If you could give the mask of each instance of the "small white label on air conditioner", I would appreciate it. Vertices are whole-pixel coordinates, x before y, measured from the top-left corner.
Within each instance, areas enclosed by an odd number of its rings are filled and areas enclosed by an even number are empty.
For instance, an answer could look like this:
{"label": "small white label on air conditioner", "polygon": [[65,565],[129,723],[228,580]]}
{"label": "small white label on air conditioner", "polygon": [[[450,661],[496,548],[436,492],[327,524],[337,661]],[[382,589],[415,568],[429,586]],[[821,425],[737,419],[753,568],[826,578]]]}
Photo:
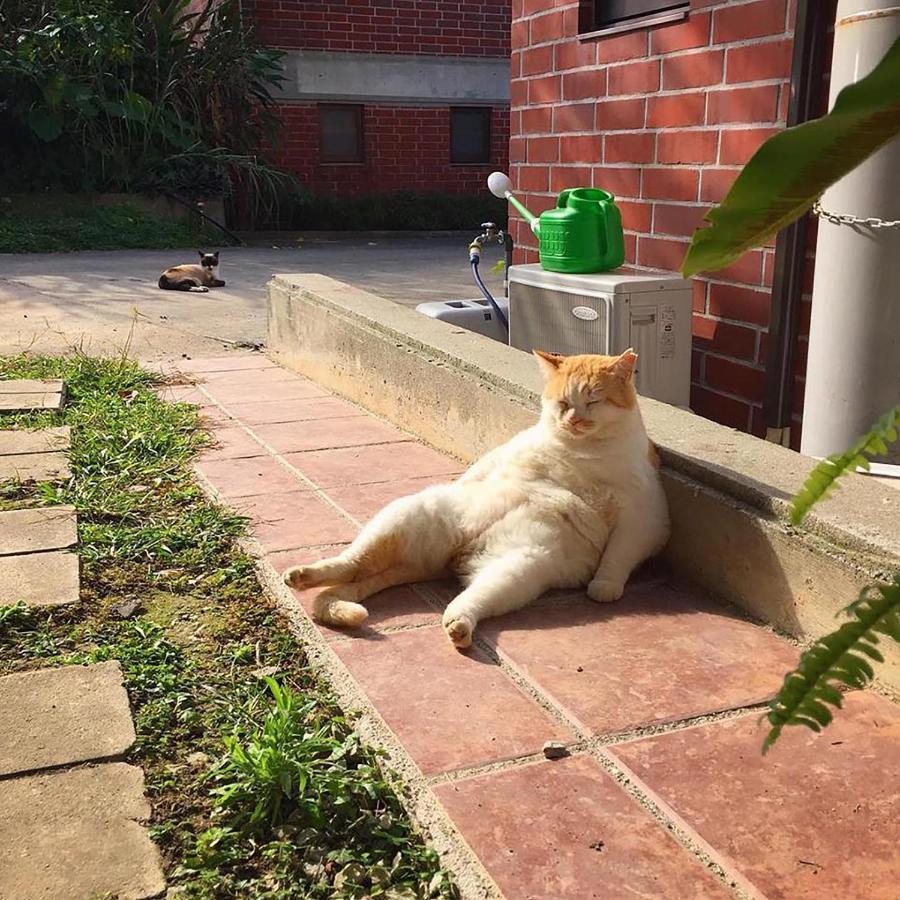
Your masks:
{"label": "small white label on air conditioner", "polygon": [[676,312],[674,306],[660,306],[660,312],[659,353],[660,358],[667,359],[673,358],[675,354],[675,342],[676,338],[675,325]]}
{"label": "small white label on air conditioner", "polygon": [[578,319],[586,321],[593,321],[599,318],[599,313],[595,310],[589,307],[582,306],[578,306],[571,309],[572,314]]}

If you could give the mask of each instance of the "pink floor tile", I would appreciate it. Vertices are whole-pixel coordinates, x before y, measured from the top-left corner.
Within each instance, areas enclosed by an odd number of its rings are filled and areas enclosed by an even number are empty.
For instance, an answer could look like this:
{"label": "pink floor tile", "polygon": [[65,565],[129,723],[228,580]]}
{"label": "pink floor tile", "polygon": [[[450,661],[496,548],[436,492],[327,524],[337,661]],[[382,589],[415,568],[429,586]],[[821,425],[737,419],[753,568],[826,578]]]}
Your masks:
{"label": "pink floor tile", "polygon": [[293,474],[269,455],[245,459],[222,459],[204,460],[196,464],[199,470],[214,486],[223,497],[230,498],[291,492],[299,489],[304,486]]}
{"label": "pink floor tile", "polygon": [[236,353],[227,356],[178,360],[172,365],[178,370],[185,373],[199,373],[270,368],[275,368],[274,364],[266,357],[260,354],[240,354]]}
{"label": "pink floor tile", "polygon": [[[216,400],[224,405],[264,402],[296,400],[330,396],[328,392],[313,382],[298,378],[279,378],[257,377],[232,381],[208,383],[203,387]],[[269,370],[264,370],[261,375],[268,376]],[[256,375],[256,372],[235,374]]]}
{"label": "pink floor tile", "polygon": [[546,740],[570,740],[574,737],[553,721],[536,703],[519,691],[503,672],[477,649],[462,654],[452,648],[439,626],[391,633],[366,640],[342,641],[333,647],[423,772],[429,774],[501,760],[538,751]]}
{"label": "pink floor tile", "polygon": [[594,604],[585,598],[577,603],[540,605],[481,623],[481,634],[489,639],[540,687],[565,707],[583,726],[600,735],[765,701],[778,689],[787,670],[795,664],[799,651],[769,632],[709,603],[702,595],[668,585],[651,583],[630,587],[622,599],[612,604]]}
{"label": "pink floor tile", "polygon": [[[399,586],[383,591],[363,602],[370,614],[363,627],[355,629],[338,629],[319,624],[320,631],[332,638],[363,638],[386,628],[432,625],[440,622],[440,615],[432,609],[419,593],[410,586]],[[292,566],[312,562],[341,552],[342,547],[314,548],[286,551],[270,554],[269,561],[279,573]],[[313,599],[321,589],[298,591],[292,589],[292,594],[307,613],[311,615]]]}
{"label": "pink floor tile", "polygon": [[255,426],[254,430],[264,441],[278,453],[306,451],[402,441],[408,437],[401,432],[373,417],[357,416],[345,418],[334,418],[295,423],[285,423]]}
{"label": "pink floor tile", "polygon": [[287,454],[284,458],[322,488],[397,480],[413,476],[451,475],[460,472],[460,463],[422,444],[409,442],[292,454]]}
{"label": "pink floor tile", "polygon": [[202,461],[215,460],[236,459],[268,455],[266,450],[242,428],[233,426],[214,429],[211,435],[215,443],[203,452],[201,456]]}
{"label": "pink floor tile", "polygon": [[536,763],[437,786],[434,790],[462,834],[507,897],[555,900],[611,900],[615,898],[652,898],[656,900],[677,900],[730,897],[730,893],[710,876],[703,865],[682,848],[590,758],[574,757],[557,761]]}
{"label": "pink floor tile", "polygon": [[331,397],[295,400],[264,401],[253,403],[229,404],[228,409],[231,414],[246,424],[262,424],[300,422],[321,419],[332,419],[366,415],[363,411],[341,400]]}
{"label": "pink floor tile", "polygon": [[237,511],[250,517],[253,535],[267,553],[288,549],[345,543],[355,538],[357,529],[331,506],[310,491],[298,491],[244,498],[233,502]]}
{"label": "pink floor tile", "polygon": [[209,403],[209,399],[194,385],[168,385],[157,389],[157,394],[162,400],[172,403],[187,403],[199,406],[205,405]]}
{"label": "pink floor tile", "polygon": [[669,733],[607,748],[735,866],[767,897],[796,899],[839,898],[843,900],[894,900],[900,893],[900,805],[895,776],[900,769],[900,708],[875,694],[858,693],[846,696],[844,710],[836,713],[834,722],[818,736],[803,728],[789,728],[765,758],[760,751],[766,728],[756,715]]}
{"label": "pink floor tile", "polygon": [[355,484],[330,488],[327,493],[339,506],[360,522],[366,522],[385,506],[394,500],[414,494],[427,487],[437,484],[450,482],[456,477],[451,474],[446,474],[365,484]]}

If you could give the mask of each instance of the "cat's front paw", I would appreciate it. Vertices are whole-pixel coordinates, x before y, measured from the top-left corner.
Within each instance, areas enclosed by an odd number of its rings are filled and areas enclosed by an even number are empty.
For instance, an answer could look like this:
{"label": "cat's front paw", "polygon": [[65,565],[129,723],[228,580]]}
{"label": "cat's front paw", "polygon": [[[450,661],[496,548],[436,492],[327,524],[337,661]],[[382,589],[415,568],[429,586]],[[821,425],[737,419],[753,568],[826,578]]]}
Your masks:
{"label": "cat's front paw", "polygon": [[285,584],[299,590],[310,585],[309,571],[307,566],[301,565],[289,568],[283,572],[282,577]]}
{"label": "cat's front paw", "polygon": [[471,646],[474,627],[473,623],[465,616],[448,615],[445,613],[442,624],[446,634],[453,645],[458,649],[465,649]]}
{"label": "cat's front paw", "polygon": [[600,603],[612,602],[619,599],[624,592],[625,582],[621,580],[597,576],[589,584],[587,588],[587,594],[590,599],[595,602]]}

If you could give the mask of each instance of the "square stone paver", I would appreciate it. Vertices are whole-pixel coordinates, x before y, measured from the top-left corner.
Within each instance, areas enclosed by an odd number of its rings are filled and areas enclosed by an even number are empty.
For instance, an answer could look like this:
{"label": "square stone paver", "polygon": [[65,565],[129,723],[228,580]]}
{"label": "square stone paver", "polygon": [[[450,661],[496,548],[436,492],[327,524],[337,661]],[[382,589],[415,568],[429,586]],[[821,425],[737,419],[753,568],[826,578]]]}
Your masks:
{"label": "square stone paver", "polygon": [[[365,637],[373,632],[400,626],[406,627],[440,623],[440,616],[411,585],[401,585],[382,591],[363,602],[369,612],[369,617],[362,627],[354,629],[338,629],[316,622],[320,630],[329,638],[342,638]],[[269,555],[268,560],[279,574],[289,567],[309,563],[340,553],[344,545],[339,546],[282,551]],[[293,595],[311,618],[314,597],[323,589],[316,588],[302,591],[291,590]]]}
{"label": "square stone paver", "polygon": [[21,601],[33,607],[56,606],[77,602],[79,598],[79,561],[76,554],[64,551],[51,551],[10,556],[0,556],[0,605],[13,605]]}
{"label": "square stone paver", "polygon": [[197,463],[197,468],[204,477],[209,480],[219,493],[226,498],[230,498],[291,492],[307,485],[272,457],[267,455],[250,458],[238,459],[203,460]]}
{"label": "square stone paver", "polygon": [[366,415],[363,411],[342,400],[328,396],[308,399],[229,404],[228,410],[236,418],[249,425],[308,421],[356,416],[361,417]]}
{"label": "square stone paver", "polygon": [[488,657],[475,648],[463,655],[454,649],[438,626],[380,635],[376,639],[339,642],[332,646],[422,771],[428,774],[475,766],[537,752],[546,740],[572,740],[574,736],[551,719],[538,704],[526,696]]}
{"label": "square stone paver", "polygon": [[329,488],[327,492],[328,496],[350,515],[360,522],[365,523],[391,501],[417,493],[425,488],[438,484],[451,483],[457,476],[451,473],[417,478],[406,478],[392,481],[364,484],[355,484]]}
{"label": "square stone paver", "polygon": [[70,666],[17,673],[0,678],[0,776],[78,762],[108,758],[124,753],[135,741],[135,733],[120,665],[116,660],[85,666]]}
{"label": "square stone paver", "polygon": [[461,471],[460,463],[422,444],[411,441],[406,442],[308,452],[285,455],[285,459],[302,472],[320,487],[328,488],[350,484],[362,484],[397,480],[412,476],[455,475]]}
{"label": "square stone paver", "polygon": [[253,431],[276,452],[284,453],[405,441],[408,436],[375,418],[362,416],[310,421],[302,423],[283,423],[254,426]]}
{"label": "square stone paver", "polygon": [[470,847],[474,850],[506,897],[563,900],[611,900],[615,898],[652,898],[656,900],[679,900],[730,897],[730,893],[708,874],[703,865],[680,846],[588,757],[575,757],[551,762],[541,762],[436,786],[435,792]]}
{"label": "square stone paver", "polygon": [[63,395],[59,393],[23,393],[21,394],[0,394],[0,412],[10,413],[25,412],[48,409],[49,410],[60,410],[63,405]]}
{"label": "square stone paver", "polygon": [[25,483],[30,482],[51,482],[65,480],[71,477],[71,473],[66,455],[60,452],[33,453],[0,455],[0,482],[9,481]]}
{"label": "square stone paver", "polygon": [[212,431],[212,436],[216,444],[203,450],[201,456],[201,460],[214,460],[237,459],[268,455],[268,451],[257,441],[241,427],[233,426],[217,428]]}
{"label": "square stone paver", "polygon": [[0,456],[37,453],[43,453],[68,450],[70,443],[70,430],[68,426],[61,426],[30,430],[8,430],[0,431]]}
{"label": "square stone paver", "polygon": [[329,392],[314,382],[298,378],[284,377],[280,370],[267,370],[240,373],[244,376],[239,380],[208,381],[204,383],[205,390],[219,402],[226,405],[259,401],[283,401],[316,398],[329,396]]}
{"label": "square stone paver", "polygon": [[0,381],[0,412],[15,412],[44,409],[61,409],[64,401],[64,385],[62,380],[10,379]]}
{"label": "square stone paver", "polygon": [[63,549],[73,546],[77,541],[76,517],[74,508],[70,506],[55,506],[30,509],[15,510],[0,512],[0,556],[46,550]]}
{"label": "square stone paver", "polygon": [[780,740],[764,758],[760,749],[766,732],[757,715],[706,725],[606,748],[727,859],[767,898],[838,898],[842,900],[896,900],[900,883],[900,802],[895,777],[900,768],[900,709],[888,700],[868,692],[847,695],[844,710],[836,712],[833,723],[818,736],[804,728],[786,728]]}
{"label": "square stone paver", "polygon": [[21,900],[95,900],[101,896],[140,900],[158,895],[166,888],[158,851],[140,822],[149,820],[151,809],[144,797],[144,781],[141,769],[120,762],[44,773],[0,781],[0,897]]}
{"label": "square stone paver", "polygon": [[233,504],[238,511],[250,517],[253,535],[266,552],[343,543],[353,540],[358,529],[336,510],[312,492],[296,490],[292,492],[240,498]]}
{"label": "square stone paver", "polygon": [[160,399],[172,403],[187,403],[199,406],[207,405],[211,402],[208,397],[204,394],[193,384],[186,384],[184,385],[168,385],[158,388],[156,392]]}
{"label": "square stone paver", "polygon": [[780,687],[785,672],[795,664],[800,651],[767,631],[715,605],[699,593],[664,584],[647,583],[629,587],[621,600],[608,604],[595,604],[587,600],[561,605],[541,605],[480,623],[481,631],[541,689],[558,701],[580,723],[595,734],[607,734],[765,701]]}
{"label": "square stone paver", "polygon": [[29,394],[61,393],[63,389],[63,381],[59,379],[42,380],[34,379],[0,379],[0,396],[10,395]]}

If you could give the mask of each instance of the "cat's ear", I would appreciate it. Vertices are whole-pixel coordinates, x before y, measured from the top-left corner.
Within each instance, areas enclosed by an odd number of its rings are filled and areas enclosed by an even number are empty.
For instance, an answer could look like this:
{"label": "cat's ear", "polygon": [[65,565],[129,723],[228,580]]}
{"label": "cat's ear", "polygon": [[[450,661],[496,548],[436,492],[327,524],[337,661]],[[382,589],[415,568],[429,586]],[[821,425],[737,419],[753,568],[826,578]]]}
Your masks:
{"label": "cat's ear", "polygon": [[533,353],[538,361],[541,370],[546,379],[550,377],[559,369],[564,357],[557,354],[549,353],[540,350],[534,349]]}
{"label": "cat's ear", "polygon": [[216,251],[213,255],[216,260],[218,261],[219,257],[219,251]]}
{"label": "cat's ear", "polygon": [[203,259],[204,255],[204,252],[201,250],[199,250],[197,251],[200,258]]}
{"label": "cat's ear", "polygon": [[638,356],[631,347],[620,355],[615,361],[610,368],[613,373],[624,379],[629,378],[633,373],[634,367]]}

